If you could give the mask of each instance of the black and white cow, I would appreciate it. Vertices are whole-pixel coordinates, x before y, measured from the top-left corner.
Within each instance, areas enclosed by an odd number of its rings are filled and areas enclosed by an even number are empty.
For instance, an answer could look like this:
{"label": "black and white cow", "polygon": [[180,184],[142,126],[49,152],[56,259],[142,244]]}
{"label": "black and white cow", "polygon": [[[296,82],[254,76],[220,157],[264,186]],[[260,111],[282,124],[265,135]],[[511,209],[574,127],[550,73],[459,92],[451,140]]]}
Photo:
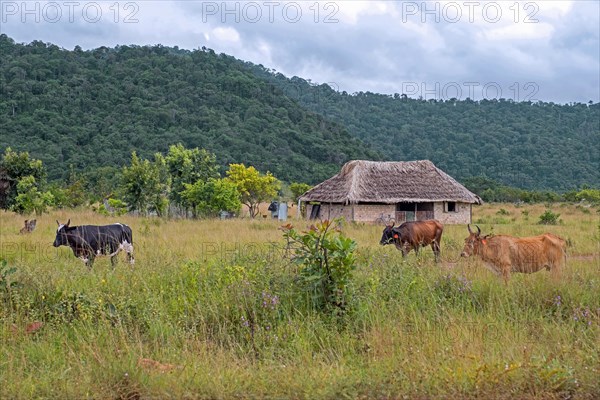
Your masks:
{"label": "black and white cow", "polygon": [[130,264],[134,264],[133,249],[132,231],[129,226],[118,223],[103,226],[89,225],[76,226],[70,227],[70,220],[65,224],[61,224],[57,221],[58,226],[57,233],[53,246],[58,247],[62,245],[68,246],[72,249],[75,256],[83,260],[88,268],[91,268],[96,256],[103,255],[109,255],[111,258],[111,264],[114,266],[116,262],[116,256],[122,249],[127,253],[127,257]]}

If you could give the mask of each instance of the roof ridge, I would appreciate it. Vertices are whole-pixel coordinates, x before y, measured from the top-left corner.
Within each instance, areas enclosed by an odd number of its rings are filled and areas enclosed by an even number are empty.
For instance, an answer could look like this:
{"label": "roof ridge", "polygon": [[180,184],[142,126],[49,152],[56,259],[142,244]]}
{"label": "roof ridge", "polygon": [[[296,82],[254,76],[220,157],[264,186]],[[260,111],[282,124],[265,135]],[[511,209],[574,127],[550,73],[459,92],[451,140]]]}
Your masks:
{"label": "roof ridge", "polygon": [[410,201],[459,201],[471,203],[481,203],[480,197],[470,191],[455,179],[439,168],[430,160],[392,161],[352,160],[345,163],[337,174],[316,186],[301,197],[301,201],[316,201],[345,204],[363,202],[396,203]]}
{"label": "roof ridge", "polygon": [[350,172],[351,176],[351,182],[350,186],[349,191],[346,196],[346,204],[354,200],[350,198],[350,195],[355,193],[358,189],[357,185],[358,187],[357,169],[361,169],[364,168],[364,162],[362,162],[367,160],[357,160],[356,163]]}

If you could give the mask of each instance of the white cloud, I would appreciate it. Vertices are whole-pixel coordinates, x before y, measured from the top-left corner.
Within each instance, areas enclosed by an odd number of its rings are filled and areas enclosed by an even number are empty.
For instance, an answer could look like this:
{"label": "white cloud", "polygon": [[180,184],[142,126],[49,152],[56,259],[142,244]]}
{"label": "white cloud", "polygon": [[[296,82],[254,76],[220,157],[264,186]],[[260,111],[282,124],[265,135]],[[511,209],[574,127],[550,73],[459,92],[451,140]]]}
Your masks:
{"label": "white cloud", "polygon": [[348,23],[354,25],[360,23],[363,17],[369,16],[386,14],[391,11],[390,3],[388,3],[381,1],[340,1],[335,3],[333,2],[323,4],[323,10],[320,12],[325,16],[330,15],[334,19],[339,13],[339,21],[342,23]]}
{"label": "white cloud", "polygon": [[516,24],[499,27],[494,29],[490,29],[480,32],[478,35],[483,37],[486,40],[514,41],[523,41],[543,39],[549,39],[552,35],[554,28],[550,23],[540,23],[538,24]]}
{"label": "white cloud", "polygon": [[226,42],[240,42],[240,36],[238,32],[234,28],[228,27],[218,27],[212,30],[212,35],[214,40]]}

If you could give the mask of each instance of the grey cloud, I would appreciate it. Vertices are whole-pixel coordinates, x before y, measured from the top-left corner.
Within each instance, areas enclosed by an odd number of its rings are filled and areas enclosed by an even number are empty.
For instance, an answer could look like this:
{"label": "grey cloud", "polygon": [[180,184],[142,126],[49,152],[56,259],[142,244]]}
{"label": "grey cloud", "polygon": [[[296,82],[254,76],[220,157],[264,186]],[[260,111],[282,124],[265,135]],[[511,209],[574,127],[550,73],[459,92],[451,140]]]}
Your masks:
{"label": "grey cloud", "polygon": [[[381,15],[361,14],[356,24],[344,22],[330,24],[316,23],[308,12],[296,23],[287,22],[276,12],[274,22],[269,22],[265,9],[259,22],[253,23],[241,19],[237,24],[230,14],[223,23],[220,15],[204,15],[208,2],[170,2],[169,18],[160,18],[160,3],[140,3],[140,23],[135,25],[115,24],[107,19],[98,24],[80,23],[36,24],[3,24],[2,31],[18,41],[44,40],[71,49],[76,45],[88,48],[121,44],[159,44],[192,49],[204,46],[277,70],[289,76],[297,75],[315,82],[335,82],[340,89],[349,92],[366,91],[401,94],[405,82],[414,82],[431,88],[456,82],[463,86],[466,82],[496,83],[502,87],[504,97],[510,98],[512,84],[516,82],[521,86],[533,81],[539,86],[538,99],[559,102],[600,100],[600,85],[599,2],[574,2],[570,11],[558,18],[542,8],[539,14],[540,24],[530,26],[536,32],[551,24],[552,29],[550,38],[481,40],[482,29],[502,26],[445,22],[420,24],[418,16],[405,23],[392,13]],[[213,36],[207,41],[203,35],[219,27],[231,27],[239,33],[240,42],[219,41]],[[402,3],[396,2],[396,13],[400,12]],[[271,51],[265,56],[264,43]]]}

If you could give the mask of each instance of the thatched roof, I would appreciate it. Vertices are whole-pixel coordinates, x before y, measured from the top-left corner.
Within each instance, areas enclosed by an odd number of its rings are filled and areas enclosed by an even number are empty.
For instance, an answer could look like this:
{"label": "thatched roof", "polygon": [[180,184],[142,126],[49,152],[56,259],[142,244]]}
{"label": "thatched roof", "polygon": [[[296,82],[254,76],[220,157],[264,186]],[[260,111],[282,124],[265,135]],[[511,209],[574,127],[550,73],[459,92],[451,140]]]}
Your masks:
{"label": "thatched roof", "polygon": [[379,162],[359,160],[347,162],[338,174],[316,186],[301,196],[300,201],[313,201],[348,204],[353,203],[384,203],[450,201],[481,204],[480,197],[472,193],[454,179],[436,167],[432,162],[427,160],[404,162]]}

